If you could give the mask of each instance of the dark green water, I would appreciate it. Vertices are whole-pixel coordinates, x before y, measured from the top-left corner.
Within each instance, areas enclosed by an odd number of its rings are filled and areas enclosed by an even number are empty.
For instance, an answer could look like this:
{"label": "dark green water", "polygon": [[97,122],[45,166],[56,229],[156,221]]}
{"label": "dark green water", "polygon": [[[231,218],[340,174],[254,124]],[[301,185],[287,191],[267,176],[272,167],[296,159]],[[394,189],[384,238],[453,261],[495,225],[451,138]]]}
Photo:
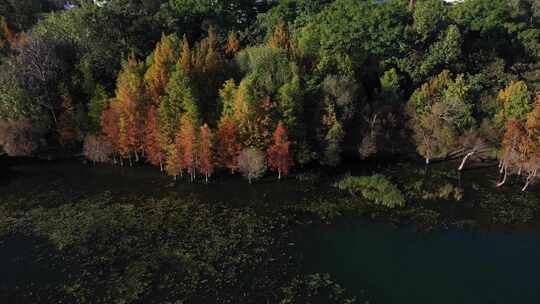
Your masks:
{"label": "dark green water", "polygon": [[394,228],[387,225],[357,220],[353,222],[318,229],[311,234],[315,237],[306,243],[305,258],[307,271],[327,272],[333,275],[335,280],[353,294],[365,290],[374,303],[442,303],[540,303],[540,236],[538,232],[518,231],[511,232],[495,231],[454,231],[418,232],[410,228]]}

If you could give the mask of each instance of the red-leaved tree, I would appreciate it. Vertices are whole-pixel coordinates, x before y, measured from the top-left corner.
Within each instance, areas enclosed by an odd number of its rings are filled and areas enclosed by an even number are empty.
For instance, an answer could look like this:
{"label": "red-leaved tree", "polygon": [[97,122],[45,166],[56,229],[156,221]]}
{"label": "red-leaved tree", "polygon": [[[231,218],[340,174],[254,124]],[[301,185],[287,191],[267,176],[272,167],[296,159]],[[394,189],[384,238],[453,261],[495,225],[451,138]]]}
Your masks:
{"label": "red-leaved tree", "polygon": [[233,120],[229,117],[225,117],[220,121],[217,137],[218,135],[218,147],[217,145],[218,161],[219,165],[230,170],[233,174],[238,167],[237,163],[237,159],[241,149],[241,146],[239,142],[237,128]]}
{"label": "red-leaved tree", "polygon": [[284,176],[288,175],[289,171],[293,164],[293,162],[290,151],[290,143],[288,139],[287,129],[280,120],[274,133],[274,143],[267,149],[268,164],[271,170],[278,172],[278,179],[281,179],[282,174]]}
{"label": "red-leaved tree", "polygon": [[[103,111],[101,118],[101,127],[103,132],[108,139],[111,144],[112,148],[112,153],[115,164],[116,162],[116,155],[119,151],[119,115],[115,105],[115,103],[111,103],[110,107]],[[121,157],[120,159],[121,163],[122,161]]]}

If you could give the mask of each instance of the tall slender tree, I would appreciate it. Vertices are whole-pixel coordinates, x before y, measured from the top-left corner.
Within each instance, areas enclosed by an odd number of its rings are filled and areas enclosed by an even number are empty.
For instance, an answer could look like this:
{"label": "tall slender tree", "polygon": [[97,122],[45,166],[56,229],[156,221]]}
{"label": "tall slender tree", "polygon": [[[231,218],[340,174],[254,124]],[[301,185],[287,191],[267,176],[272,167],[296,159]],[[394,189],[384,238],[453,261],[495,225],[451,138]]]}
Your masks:
{"label": "tall slender tree", "polygon": [[230,170],[233,174],[238,167],[237,163],[237,159],[241,149],[241,147],[238,136],[238,131],[234,121],[228,117],[224,117],[221,121],[219,125],[218,134],[218,142],[217,147],[218,161],[219,165]]}
{"label": "tall slender tree", "polygon": [[214,145],[214,136],[211,130],[206,123],[200,129],[200,134],[198,146],[198,163],[197,163],[200,174],[201,172],[205,177],[205,182],[208,183],[209,177],[213,174],[215,165],[213,143]]}
{"label": "tall slender tree", "polygon": [[178,145],[181,152],[180,161],[180,167],[185,168],[186,172],[190,175],[190,180],[194,182],[197,166],[198,156],[197,154],[198,150],[197,145],[198,143],[196,122],[193,121],[188,115],[184,115],[181,120],[181,125],[180,130],[178,136]]}
{"label": "tall slender tree", "polygon": [[178,176],[182,174],[182,153],[180,147],[180,141],[178,136],[174,143],[167,146],[167,150],[166,155],[167,155],[166,162],[165,171],[169,176],[173,176],[174,180],[177,180]]}
{"label": "tall slender tree", "polygon": [[154,105],[158,106],[161,98],[164,94],[165,90],[179,54],[178,55],[180,42],[175,34],[170,35],[162,35],[161,39],[157,44],[155,49],[147,61],[149,66],[144,76],[146,91],[148,96]]}
{"label": "tall slender tree", "polygon": [[144,121],[146,114],[146,101],[144,97],[143,69],[144,65],[133,57],[135,56],[129,56],[118,76],[115,102],[118,103],[120,131],[119,143],[120,153],[123,157],[128,157],[131,165],[131,155],[134,154],[137,161],[139,160],[139,152],[141,152],[143,147]]}
{"label": "tall slender tree", "polygon": [[227,44],[225,48],[225,53],[229,58],[233,58],[240,50],[241,49],[240,42],[238,39],[237,34],[235,31],[230,31],[228,35],[227,42]]}
{"label": "tall slender tree", "polygon": [[174,140],[174,136],[178,131],[182,114],[186,113],[194,122],[199,120],[199,114],[196,100],[191,88],[191,83],[184,70],[180,61],[176,65],[175,70],[172,75],[166,89],[166,95],[162,100],[159,107],[160,128],[162,135],[167,142],[167,144],[171,144]]}
{"label": "tall slender tree", "polygon": [[[119,113],[116,102],[111,102],[108,108],[104,110],[101,116],[101,128],[103,132],[108,139],[111,144],[112,148],[112,154],[114,162],[116,163],[116,155],[119,154],[119,140],[120,132],[119,127],[120,123],[119,118]],[[119,161],[123,164],[122,160]]]}
{"label": "tall slender tree", "polygon": [[165,160],[165,150],[162,145],[161,135],[160,130],[158,113],[155,106],[151,105],[148,111],[148,115],[146,121],[144,136],[144,148],[146,155],[147,161],[153,165],[159,166],[161,171],[165,170],[163,164]]}
{"label": "tall slender tree", "polygon": [[267,151],[268,163],[269,168],[273,170],[278,172],[278,179],[281,179],[282,175],[287,176],[291,167],[293,164],[293,162],[290,150],[290,143],[288,139],[288,133],[287,129],[284,124],[280,120],[274,133],[274,143],[269,147]]}
{"label": "tall slender tree", "polygon": [[184,35],[183,38],[181,46],[181,52],[179,60],[179,63],[185,74],[188,78],[192,78],[192,54],[188,39],[186,35]]}

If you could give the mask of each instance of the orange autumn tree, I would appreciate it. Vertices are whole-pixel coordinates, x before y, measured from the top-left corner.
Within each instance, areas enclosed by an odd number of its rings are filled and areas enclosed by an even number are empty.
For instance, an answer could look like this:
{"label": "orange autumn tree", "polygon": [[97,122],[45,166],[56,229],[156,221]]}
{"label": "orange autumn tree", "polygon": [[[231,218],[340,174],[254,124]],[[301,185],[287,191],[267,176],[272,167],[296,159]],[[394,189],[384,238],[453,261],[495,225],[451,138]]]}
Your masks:
{"label": "orange autumn tree", "polygon": [[192,56],[190,47],[189,42],[186,36],[184,34],[183,39],[181,46],[181,52],[179,60],[179,63],[183,70],[186,76],[191,79],[192,75]]}
{"label": "orange autumn tree", "polygon": [[214,155],[213,146],[214,136],[211,130],[206,123],[200,129],[200,135],[198,147],[198,161],[197,163],[200,174],[201,172],[205,177],[205,182],[208,183],[208,180],[214,171],[215,164],[214,161]]}
{"label": "orange autumn tree", "polygon": [[232,58],[240,51],[241,47],[237,35],[235,31],[230,31],[228,35],[227,44],[224,51],[226,55]]}
{"label": "orange autumn tree", "polygon": [[238,135],[237,127],[232,119],[228,117],[224,117],[220,122],[217,137],[218,135],[218,143],[217,148],[218,158],[218,162],[221,167],[228,168],[234,174],[235,170],[237,170],[237,159],[241,149],[241,146],[239,142]]}
{"label": "orange autumn tree", "polygon": [[181,152],[180,159],[180,168],[185,169],[190,176],[190,180],[194,182],[197,166],[197,141],[196,122],[190,119],[188,115],[184,115],[181,119],[181,126],[178,134],[177,135],[178,148]]}
{"label": "orange autumn tree", "polygon": [[161,39],[157,44],[155,49],[149,58],[149,66],[144,76],[146,92],[154,105],[159,105],[160,99],[164,94],[169,79],[178,57],[179,41],[176,35],[172,34],[167,36],[163,34]]}
{"label": "orange autumn tree", "polygon": [[521,191],[526,191],[528,187],[533,179],[537,178],[537,174],[540,167],[540,95],[536,96],[532,111],[528,113],[526,122],[525,127],[530,140],[529,141],[531,145],[528,159],[524,166],[524,170],[528,172],[525,184]]}
{"label": "orange autumn tree", "polygon": [[287,129],[280,120],[274,133],[274,143],[269,147],[267,151],[268,161],[268,166],[273,170],[278,172],[278,179],[281,179],[282,174],[284,176],[288,175],[289,171],[293,164],[292,157],[290,151],[290,143],[288,139]]}
{"label": "orange autumn tree", "polygon": [[29,38],[27,34],[23,32],[18,33],[14,34],[11,29],[10,29],[4,16],[0,16],[0,54],[3,52],[7,54],[14,50],[27,44]]}
{"label": "orange autumn tree", "polygon": [[290,40],[288,31],[286,26],[283,22],[279,22],[281,23],[277,24],[272,35],[268,41],[267,46],[271,48],[281,48],[285,50],[289,50],[290,48]]}
{"label": "orange autumn tree", "polygon": [[167,157],[166,162],[165,171],[169,176],[173,176],[176,181],[179,174],[181,176],[183,171],[181,166],[182,158],[182,153],[180,145],[180,136],[181,135],[177,134],[174,143],[167,147]]}
{"label": "orange autumn tree", "polygon": [[531,142],[522,122],[517,120],[509,120],[506,125],[506,130],[503,136],[500,163],[500,171],[504,174],[502,181],[497,184],[497,188],[505,184],[509,175],[515,172],[520,176],[524,165],[527,161],[527,158],[531,150]]}
{"label": "orange autumn tree", "polygon": [[130,56],[119,74],[117,81],[116,97],[115,101],[119,110],[119,137],[118,142],[119,152],[122,157],[127,157],[132,165],[131,157],[133,153],[137,162],[139,159],[139,153],[143,147],[144,121],[146,110],[146,106],[144,96],[144,87],[142,74],[143,64],[138,61],[132,56]]}
{"label": "orange autumn tree", "polygon": [[156,166],[160,165],[160,170],[163,171],[164,170],[163,163],[165,160],[165,155],[164,150],[161,144],[162,143],[160,130],[158,113],[155,106],[152,105],[149,109],[144,134],[144,150],[146,154],[147,161],[151,164]]}
{"label": "orange autumn tree", "polygon": [[[102,112],[101,119],[101,123],[100,121],[102,131],[105,135],[111,144],[112,148],[112,152],[114,163],[116,163],[116,156],[119,152],[119,116],[117,107],[115,102],[112,102],[107,109]],[[123,163],[121,158],[122,165]]]}

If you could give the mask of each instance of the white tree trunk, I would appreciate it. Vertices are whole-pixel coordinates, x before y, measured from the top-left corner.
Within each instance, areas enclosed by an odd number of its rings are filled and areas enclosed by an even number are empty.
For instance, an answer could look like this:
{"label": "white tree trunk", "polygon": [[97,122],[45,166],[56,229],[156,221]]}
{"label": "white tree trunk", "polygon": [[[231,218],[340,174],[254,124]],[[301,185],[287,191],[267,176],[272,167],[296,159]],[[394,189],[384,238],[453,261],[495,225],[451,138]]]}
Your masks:
{"label": "white tree trunk", "polygon": [[160,159],[160,171],[163,172],[164,170],[162,161]]}
{"label": "white tree trunk", "polygon": [[430,164],[430,158],[426,157],[425,160],[425,164],[428,165]]}
{"label": "white tree trunk", "polygon": [[524,192],[525,192],[530,184],[531,181],[535,178],[537,173],[537,169],[536,169],[532,172],[530,172],[526,180],[526,182],[524,186],[521,191]]}
{"label": "white tree trunk", "polygon": [[532,178],[532,173],[530,173],[527,178],[526,181],[526,182],[524,186],[521,190],[523,192],[525,192],[527,189],[529,185]]}
{"label": "white tree trunk", "polygon": [[468,158],[475,154],[475,151],[470,151],[472,152],[467,153],[463,159],[458,169],[458,171],[462,171]]}
{"label": "white tree trunk", "polygon": [[497,187],[500,187],[505,184],[505,183],[507,179],[507,169],[506,165],[503,167],[504,171],[504,176],[502,181],[497,184]]}

